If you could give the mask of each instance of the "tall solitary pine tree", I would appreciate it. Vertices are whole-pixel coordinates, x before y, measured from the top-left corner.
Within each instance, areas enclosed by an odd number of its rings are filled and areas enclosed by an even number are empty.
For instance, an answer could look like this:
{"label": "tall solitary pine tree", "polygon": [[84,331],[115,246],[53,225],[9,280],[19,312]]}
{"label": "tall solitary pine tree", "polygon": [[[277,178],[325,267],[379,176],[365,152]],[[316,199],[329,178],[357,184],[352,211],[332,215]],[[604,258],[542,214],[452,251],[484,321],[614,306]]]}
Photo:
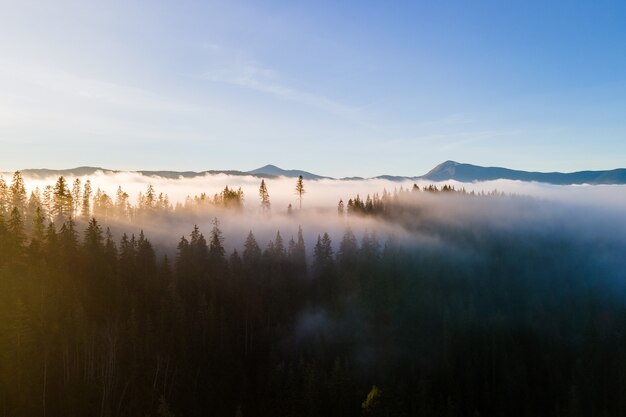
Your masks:
{"label": "tall solitary pine tree", "polygon": [[269,195],[264,179],[262,179],[261,184],[259,190],[259,194],[261,201],[261,206],[264,213],[270,210],[270,204]]}
{"label": "tall solitary pine tree", "polygon": [[301,174],[298,178],[296,185],[296,194],[298,195],[299,199],[299,207],[301,210],[302,206],[302,198],[305,193],[306,193],[303,182],[303,178]]}

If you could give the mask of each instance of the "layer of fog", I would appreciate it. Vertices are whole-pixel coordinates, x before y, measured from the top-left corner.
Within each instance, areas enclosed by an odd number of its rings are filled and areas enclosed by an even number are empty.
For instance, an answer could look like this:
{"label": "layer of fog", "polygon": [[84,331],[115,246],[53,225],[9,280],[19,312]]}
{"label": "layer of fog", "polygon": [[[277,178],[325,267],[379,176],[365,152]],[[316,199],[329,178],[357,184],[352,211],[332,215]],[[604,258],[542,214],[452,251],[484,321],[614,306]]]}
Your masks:
{"label": "layer of fog", "polygon": [[[428,181],[416,180],[393,181],[381,179],[346,180],[304,180],[306,193],[303,199],[303,206],[309,208],[320,208],[335,207],[340,199],[347,200],[359,193],[363,200],[367,194],[382,193],[384,189],[390,192],[401,188],[411,189],[415,183],[421,188],[434,184],[440,187],[445,184],[452,185],[456,190],[464,189],[469,192],[489,192],[496,191],[513,194],[537,197],[549,200],[562,201],[588,206],[605,206],[626,209],[626,185],[553,185],[541,183],[505,180],[465,183],[450,181],[435,183]],[[118,173],[108,173],[98,172],[94,175],[78,177],[83,182],[90,178],[94,189],[99,188],[114,197],[117,187],[121,186],[132,198],[136,198],[139,192],[144,192],[150,183],[159,191],[169,195],[171,202],[184,202],[186,196],[198,195],[204,192],[210,195],[220,192],[226,186],[233,188],[241,187],[244,192],[247,208],[258,208],[258,191],[261,179],[253,176],[208,175],[191,178],[170,179],[161,177],[147,176],[132,172]],[[285,210],[289,204],[298,206],[298,199],[295,190],[295,179],[283,177],[265,179],[274,210]],[[53,185],[57,178],[33,178],[25,177],[29,191],[37,187],[42,189],[47,185]],[[71,183],[77,177],[69,176],[65,178]],[[5,181],[10,182],[10,174],[4,174]]]}
{"label": "layer of fog", "polygon": [[[441,237],[419,226],[431,222],[480,225],[499,228],[525,227],[605,238],[601,235],[625,235],[623,214],[626,210],[626,185],[585,185],[561,186],[505,180],[471,183],[445,182],[458,190],[464,189],[468,192],[485,193],[496,191],[518,197],[467,197],[452,195],[421,193],[415,198],[402,200],[404,204],[417,205],[421,211],[420,217],[401,221],[382,221],[373,217],[337,216],[337,205],[340,199],[345,203],[358,194],[364,201],[367,195],[382,194],[385,190],[392,194],[400,189],[409,190],[416,184],[422,189],[434,183],[421,181],[392,181],[381,179],[351,180],[305,180],[301,211],[295,190],[296,179],[282,177],[265,179],[271,202],[271,215],[262,214],[258,192],[261,178],[250,176],[208,175],[200,177],[172,179],[145,176],[137,173],[98,173],[87,177],[79,177],[82,183],[90,179],[94,191],[99,188],[113,198],[119,186],[130,195],[131,203],[136,204],[139,193],[144,193],[149,185],[153,185],[157,193],[168,194],[171,204],[184,203],[186,197],[205,193],[211,197],[227,187],[236,189],[240,187],[244,193],[244,207],[242,212],[212,208],[179,215],[168,215],[137,223],[112,226],[117,239],[122,231],[137,233],[143,229],[148,237],[159,246],[172,248],[182,235],[188,235],[196,223],[208,238],[214,217],[218,218],[225,237],[225,245],[228,250],[241,249],[248,231],[253,231],[262,247],[274,238],[279,229],[286,246],[291,237],[297,237],[298,226],[302,227],[309,255],[319,234],[328,232],[336,247],[347,227],[351,228],[359,240],[365,232],[375,232],[382,244],[392,234],[396,239],[426,244],[436,244]],[[28,191],[54,184],[56,177],[42,179],[24,177]],[[286,214],[289,203],[294,207],[292,215]],[[76,177],[66,177],[70,186]]]}

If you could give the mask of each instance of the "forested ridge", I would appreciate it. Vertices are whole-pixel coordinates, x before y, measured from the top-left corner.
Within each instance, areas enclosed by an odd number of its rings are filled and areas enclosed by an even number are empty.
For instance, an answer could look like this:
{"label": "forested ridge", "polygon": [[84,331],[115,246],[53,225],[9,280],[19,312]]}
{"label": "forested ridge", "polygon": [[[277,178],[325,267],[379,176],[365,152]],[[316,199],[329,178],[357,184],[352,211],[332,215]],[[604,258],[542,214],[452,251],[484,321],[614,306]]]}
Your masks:
{"label": "forested ridge", "polygon": [[[339,202],[335,216],[366,216],[420,235],[420,240],[357,229],[359,223],[347,223],[339,240],[322,230],[307,230],[306,215],[292,217],[303,225],[295,236],[282,236],[279,229],[266,245],[250,230],[243,246],[227,252],[216,206],[244,217],[242,192],[229,187],[212,196],[200,195],[174,205],[150,186],[134,206],[121,188],[115,199],[82,183],[67,184],[62,176],[52,187],[27,195],[23,179],[17,172],[9,185],[0,180],[0,416],[486,416],[626,416],[626,311],[624,302],[626,271],[623,239],[580,236],[560,226],[505,227],[441,217],[437,210],[447,205],[492,207],[519,198],[496,193],[477,195],[448,187],[406,190]],[[136,226],[164,212],[176,217],[199,209],[214,222],[206,231],[191,223],[185,236],[172,236],[170,250],[157,249],[146,233],[117,233],[120,219]],[[262,212],[272,210],[264,182],[259,193]],[[304,186],[301,180],[296,184],[300,205],[305,205]],[[316,235],[316,244],[309,248],[305,243],[308,232]],[[534,206],[521,202],[521,206],[530,213]]]}

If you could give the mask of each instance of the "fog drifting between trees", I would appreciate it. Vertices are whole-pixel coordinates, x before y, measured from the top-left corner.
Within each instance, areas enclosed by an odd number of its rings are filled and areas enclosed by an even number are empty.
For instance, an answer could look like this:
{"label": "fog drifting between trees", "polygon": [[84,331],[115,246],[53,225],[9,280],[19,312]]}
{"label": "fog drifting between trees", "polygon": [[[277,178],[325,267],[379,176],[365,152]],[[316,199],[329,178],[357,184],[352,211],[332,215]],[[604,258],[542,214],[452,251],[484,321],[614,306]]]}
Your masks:
{"label": "fog drifting between trees", "polygon": [[[300,211],[293,178],[265,179],[272,208],[263,210],[258,193],[260,178],[220,176],[170,180],[123,173],[79,178],[82,186],[89,178],[93,191],[84,208],[73,204],[68,189],[55,199],[26,196],[49,185],[59,190],[59,179],[25,179],[28,194],[9,181],[2,202],[0,229],[0,405],[11,416],[39,415],[268,416],[370,416],[409,415],[431,416],[626,415],[626,338],[626,231],[624,186],[551,186],[503,181],[473,184],[393,182],[382,180],[344,181],[307,181]],[[124,205],[114,206],[119,185],[127,194]],[[67,178],[69,190],[76,178]]]}

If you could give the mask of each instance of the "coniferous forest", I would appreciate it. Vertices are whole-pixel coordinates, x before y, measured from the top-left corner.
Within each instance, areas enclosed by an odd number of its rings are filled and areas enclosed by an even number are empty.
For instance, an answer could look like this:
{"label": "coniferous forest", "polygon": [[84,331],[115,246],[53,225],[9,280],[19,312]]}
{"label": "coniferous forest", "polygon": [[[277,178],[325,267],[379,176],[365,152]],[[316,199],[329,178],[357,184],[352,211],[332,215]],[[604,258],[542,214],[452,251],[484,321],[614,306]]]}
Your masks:
{"label": "coniferous forest", "polygon": [[[325,230],[308,221],[307,202],[315,199],[300,177],[296,185],[297,201],[288,211],[271,207],[267,185],[262,181],[258,199],[232,187],[174,202],[151,186],[135,202],[121,187],[114,197],[79,179],[72,183],[61,177],[45,189],[29,192],[19,171],[9,183],[0,180],[0,416],[235,416],[626,416],[626,241],[619,227],[586,216],[564,218],[565,209],[546,210],[544,203],[528,198],[497,193],[469,193],[451,186],[403,189],[362,198],[356,192],[322,215],[341,219],[342,231]],[[221,217],[245,217],[249,206],[259,207],[264,217],[279,216],[300,227],[292,238],[277,230],[268,240],[255,235],[254,229],[238,239],[245,244],[231,249]],[[191,218],[183,236],[172,234],[167,242],[154,243],[142,224],[161,224]],[[212,221],[206,230],[194,225],[197,218]]]}

